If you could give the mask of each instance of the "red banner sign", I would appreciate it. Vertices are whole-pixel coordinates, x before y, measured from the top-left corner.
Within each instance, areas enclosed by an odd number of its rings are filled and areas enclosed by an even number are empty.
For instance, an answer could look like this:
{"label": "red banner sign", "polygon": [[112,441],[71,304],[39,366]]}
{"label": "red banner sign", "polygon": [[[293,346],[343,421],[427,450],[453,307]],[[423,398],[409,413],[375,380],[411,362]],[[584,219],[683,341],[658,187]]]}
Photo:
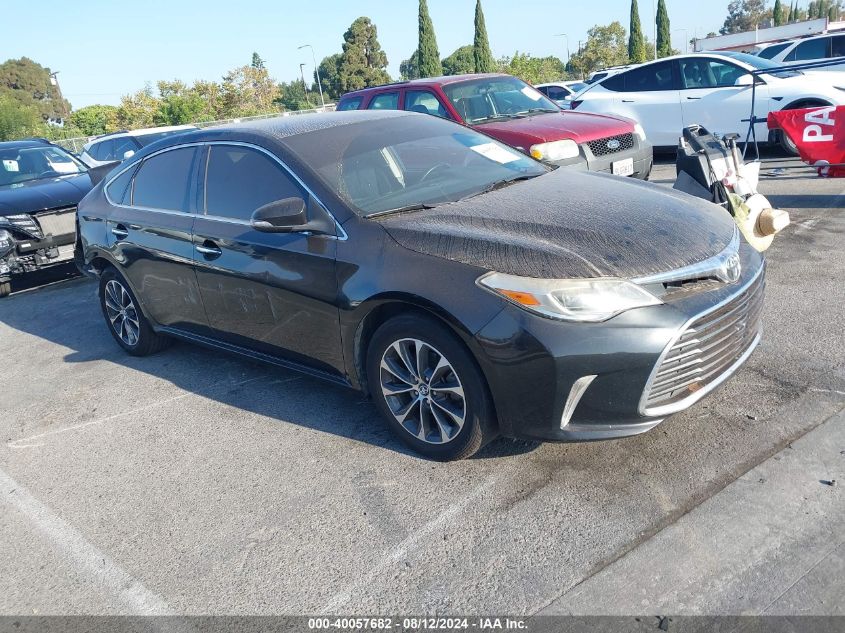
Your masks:
{"label": "red banner sign", "polygon": [[827,165],[842,165],[845,161],[845,106],[827,107],[770,112],[768,116],[768,129],[781,129],[797,146],[801,160],[818,169],[820,177],[845,177],[845,167]]}

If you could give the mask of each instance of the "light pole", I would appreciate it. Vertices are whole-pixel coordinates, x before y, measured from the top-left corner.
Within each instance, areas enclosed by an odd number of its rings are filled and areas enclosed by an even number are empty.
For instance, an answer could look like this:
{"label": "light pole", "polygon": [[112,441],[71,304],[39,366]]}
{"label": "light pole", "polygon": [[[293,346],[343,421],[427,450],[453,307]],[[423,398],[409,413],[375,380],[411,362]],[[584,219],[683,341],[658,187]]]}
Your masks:
{"label": "light pole", "polygon": [[563,33],[554,35],[556,37],[564,37],[566,41],[566,46],[567,64],[569,63],[570,59],[570,52],[569,47],[568,38],[567,34]]}
{"label": "light pole", "polygon": [[308,97],[308,93],[307,86],[304,76],[304,68],[305,64],[304,63],[300,63],[300,68],[303,85],[304,89],[305,97],[306,101],[309,106],[311,105]]}
{"label": "light pole", "polygon": [[680,28],[678,29],[673,29],[673,33],[675,32],[679,32],[679,31],[684,33],[685,49],[685,53],[689,52],[688,48],[689,44],[688,37],[688,30],[686,29]]}
{"label": "light pole", "polygon": [[657,34],[656,11],[656,4],[654,0],[653,0],[652,4],[653,10],[654,47],[654,57],[655,61],[658,57],[657,52]]}
{"label": "light pole", "polygon": [[314,49],[312,45],[308,44],[297,47],[297,51],[303,48],[310,48],[312,53],[312,59],[314,64],[315,70],[321,102],[321,106],[325,107],[325,103],[322,90],[319,69],[316,63],[316,59]]}

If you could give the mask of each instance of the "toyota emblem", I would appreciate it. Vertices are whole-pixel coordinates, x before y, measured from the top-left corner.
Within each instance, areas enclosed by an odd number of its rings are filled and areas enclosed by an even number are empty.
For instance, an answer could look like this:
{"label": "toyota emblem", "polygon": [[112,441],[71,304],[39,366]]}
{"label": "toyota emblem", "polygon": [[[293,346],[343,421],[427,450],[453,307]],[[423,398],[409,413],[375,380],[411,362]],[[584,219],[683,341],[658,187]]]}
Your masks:
{"label": "toyota emblem", "polygon": [[733,283],[739,280],[741,273],[741,261],[738,254],[734,253],[725,259],[722,265],[722,274],[723,280],[729,283]]}

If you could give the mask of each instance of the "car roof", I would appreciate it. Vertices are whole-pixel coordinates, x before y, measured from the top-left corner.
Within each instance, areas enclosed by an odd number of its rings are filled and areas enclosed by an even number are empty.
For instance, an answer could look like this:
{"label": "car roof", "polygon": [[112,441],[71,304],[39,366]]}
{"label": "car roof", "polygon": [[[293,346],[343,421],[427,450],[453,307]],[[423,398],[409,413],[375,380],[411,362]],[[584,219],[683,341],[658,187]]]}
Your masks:
{"label": "car roof", "polygon": [[392,88],[397,88],[405,86],[429,86],[436,85],[441,86],[468,81],[488,78],[509,77],[513,76],[503,73],[476,73],[470,74],[451,75],[427,78],[421,78],[389,83],[376,86],[368,87],[349,92],[343,95],[342,98],[359,96],[373,91]]}
{"label": "car roof", "polygon": [[12,149],[35,148],[47,146],[55,146],[45,139],[25,139],[21,140],[0,142],[0,149]]}

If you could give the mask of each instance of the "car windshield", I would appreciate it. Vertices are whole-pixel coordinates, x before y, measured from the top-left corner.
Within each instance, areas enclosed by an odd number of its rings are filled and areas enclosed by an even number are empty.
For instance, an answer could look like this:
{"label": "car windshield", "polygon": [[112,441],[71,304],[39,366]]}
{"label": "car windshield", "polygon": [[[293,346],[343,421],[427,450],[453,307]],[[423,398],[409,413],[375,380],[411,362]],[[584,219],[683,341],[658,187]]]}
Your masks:
{"label": "car windshield", "polygon": [[795,77],[804,74],[799,71],[783,70],[784,66],[758,56],[742,53],[726,51],[722,51],[714,54],[737,60],[753,67],[758,70],[769,71],[766,73],[779,78]]}
{"label": "car windshield", "polygon": [[339,126],[289,137],[284,142],[320,180],[359,215],[366,216],[399,210],[426,208],[476,195],[514,181],[543,175],[552,169],[505,145],[457,124],[426,115],[411,115]]}
{"label": "car windshield", "polygon": [[474,124],[509,118],[520,118],[546,112],[560,112],[560,108],[535,88],[514,77],[496,77],[479,79],[444,85],[443,90],[466,123]]}
{"label": "car windshield", "polygon": [[785,49],[794,42],[789,42],[768,46],[757,53],[756,56],[760,58],[770,60],[776,55]]}
{"label": "car windshield", "polygon": [[45,146],[10,148],[0,148],[0,186],[12,186],[23,182],[81,173],[88,170],[80,161],[58,146],[46,145]]}

